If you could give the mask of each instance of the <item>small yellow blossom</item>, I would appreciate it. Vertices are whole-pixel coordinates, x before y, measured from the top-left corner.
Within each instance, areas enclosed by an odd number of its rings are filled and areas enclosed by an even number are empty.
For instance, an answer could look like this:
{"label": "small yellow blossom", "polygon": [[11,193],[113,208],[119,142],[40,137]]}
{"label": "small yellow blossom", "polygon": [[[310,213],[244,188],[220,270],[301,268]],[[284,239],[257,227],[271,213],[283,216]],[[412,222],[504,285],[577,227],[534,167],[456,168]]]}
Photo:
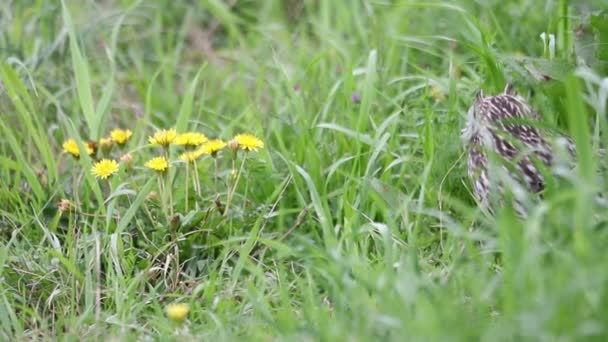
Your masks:
{"label": "small yellow blossom", "polygon": [[167,305],[166,310],[167,316],[174,321],[179,322],[180,322],[184,321],[190,310],[190,308],[188,304],[182,303],[174,303],[176,304],[171,304]]}
{"label": "small yellow blossom", "polygon": [[256,151],[259,149],[264,147],[264,145],[263,141],[262,141],[256,137],[250,134],[239,134],[234,137],[234,139],[238,144],[241,149],[248,151]]}
{"label": "small yellow blossom", "polygon": [[180,159],[187,162],[192,162],[199,158],[202,154],[201,150],[199,149],[191,151],[187,151],[183,153],[179,156],[179,160]]}
{"label": "small yellow blossom", "polygon": [[64,142],[62,146],[65,153],[69,153],[76,157],[80,157],[80,153],[79,148],[77,142],[73,139],[69,139]]}
{"label": "small yellow blossom", "polygon": [[167,130],[164,130],[158,131],[151,137],[149,137],[149,142],[154,145],[167,146],[173,142],[176,139],[177,135],[175,129],[171,129]]}
{"label": "small yellow blossom", "polygon": [[91,171],[93,175],[97,178],[106,179],[117,172],[119,168],[119,165],[117,161],[113,160],[106,159],[102,159],[102,160],[94,164]]}
{"label": "small yellow blossom", "polygon": [[205,154],[209,154],[214,155],[219,151],[228,145],[222,140],[218,139],[214,139],[207,142],[201,146],[200,151]]}
{"label": "small yellow blossom", "polygon": [[113,142],[113,139],[110,137],[104,137],[99,140],[99,144],[102,148],[106,148],[111,146]]}
{"label": "small yellow blossom", "polygon": [[194,146],[198,146],[208,141],[207,137],[204,134],[196,132],[188,132],[180,134],[175,138],[175,145]]}
{"label": "small yellow blossom", "polygon": [[129,140],[132,135],[132,131],[128,129],[125,130],[121,129],[115,129],[110,132],[111,139],[118,144],[121,145],[125,143]]}
{"label": "small yellow blossom", "polygon": [[[75,157],[78,158],[80,155],[80,150],[77,142],[73,139],[68,139],[63,143],[62,147],[64,152],[67,153],[71,154]],[[94,150],[92,146],[91,147],[88,143],[84,145],[87,154],[89,155],[93,154]]]}
{"label": "small yellow blossom", "polygon": [[160,157],[156,157],[151,159],[147,162],[145,164],[146,167],[155,171],[162,172],[166,171],[169,167],[169,163],[167,159],[165,157],[161,156]]}

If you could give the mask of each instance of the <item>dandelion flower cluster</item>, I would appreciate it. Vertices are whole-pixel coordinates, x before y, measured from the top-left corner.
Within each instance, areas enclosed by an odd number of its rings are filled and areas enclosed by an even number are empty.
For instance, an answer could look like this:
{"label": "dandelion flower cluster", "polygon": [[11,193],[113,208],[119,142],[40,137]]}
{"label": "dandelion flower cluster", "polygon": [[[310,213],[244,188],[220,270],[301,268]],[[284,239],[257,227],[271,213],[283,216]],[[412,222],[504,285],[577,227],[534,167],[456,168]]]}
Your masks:
{"label": "dandelion flower cluster", "polygon": [[166,310],[167,316],[174,321],[179,322],[180,322],[184,321],[190,310],[190,308],[188,304],[182,303],[174,303],[176,304],[171,304],[167,305]]}
{"label": "dandelion flower cluster", "polygon": [[[255,152],[265,147],[264,142],[252,134],[244,133],[238,134],[227,142],[221,139],[209,139],[202,133],[191,131],[178,134],[175,128],[158,130],[148,139],[150,144],[162,147],[162,154],[145,162],[144,167],[160,173],[166,172],[169,168],[174,156],[187,163],[192,163],[204,155],[209,155],[215,159],[220,150],[227,148],[233,151],[232,158],[237,158],[236,152],[240,149],[247,152]],[[107,136],[95,141],[90,141],[80,146],[76,139],[67,139],[62,145],[63,151],[78,158],[84,153],[90,155],[96,161],[90,171],[97,179],[107,179],[119,171],[119,160],[127,173],[132,167],[134,157],[128,153],[120,155],[111,152],[112,144],[125,145],[134,134],[130,129],[113,129]],[[172,144],[183,146],[182,150],[176,154],[168,147]],[[216,170],[219,164],[216,158],[215,163]]]}
{"label": "dandelion flower cluster", "polygon": [[128,129],[115,129],[110,132],[110,136],[112,140],[113,141],[120,145],[124,144],[129,140],[132,135],[132,131]]}
{"label": "dandelion flower cluster", "polygon": [[258,151],[258,149],[263,148],[264,148],[264,142],[259,139],[253,135],[249,134],[239,134],[234,137],[234,141],[236,141],[241,149],[248,151]]}
{"label": "dandelion flower cluster", "polygon": [[198,146],[208,141],[208,138],[204,134],[196,132],[188,132],[177,135],[175,139],[175,144],[180,145],[192,147]]}
{"label": "dandelion flower cluster", "polygon": [[153,136],[149,137],[149,142],[154,145],[158,145],[166,147],[167,146],[171,144],[176,139],[177,135],[177,133],[175,129],[168,129],[170,130],[165,130],[157,131]]}
{"label": "dandelion flower cluster", "polygon": [[108,178],[114,174],[119,171],[119,165],[117,161],[108,159],[103,159],[94,164],[91,173],[97,178],[104,179]]}
{"label": "dandelion flower cluster", "polygon": [[151,159],[147,162],[145,164],[146,167],[153,170],[158,172],[162,172],[166,171],[169,167],[169,163],[167,159],[163,156],[159,156]]}
{"label": "dandelion flower cluster", "polygon": [[[80,156],[80,151],[78,143],[73,139],[68,139],[63,143],[62,147],[64,152],[72,155],[77,158]],[[93,147],[88,144],[85,144],[84,146],[87,154],[90,155],[94,153],[94,151]]]}

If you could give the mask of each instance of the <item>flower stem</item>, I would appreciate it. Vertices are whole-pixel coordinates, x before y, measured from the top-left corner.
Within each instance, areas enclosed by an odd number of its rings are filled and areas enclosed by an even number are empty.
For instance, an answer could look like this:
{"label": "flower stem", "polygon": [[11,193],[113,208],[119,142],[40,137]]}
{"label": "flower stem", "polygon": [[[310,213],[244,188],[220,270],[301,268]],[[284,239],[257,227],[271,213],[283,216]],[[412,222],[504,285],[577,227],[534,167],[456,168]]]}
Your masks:
{"label": "flower stem", "polygon": [[194,172],[193,181],[196,193],[199,198],[201,196],[201,192],[200,183],[198,172],[198,167],[195,159],[193,166],[194,164]]}
{"label": "flower stem", "polygon": [[244,169],[245,162],[247,158],[247,153],[245,153],[240,167],[233,185],[231,189],[229,190],[227,198],[226,208],[224,214],[226,216],[227,216],[232,198],[240,179],[240,177]]}
{"label": "flower stem", "polygon": [[169,211],[171,218],[173,215],[173,198],[172,191],[173,187],[172,185],[170,172],[166,171],[165,174],[166,179],[165,180],[166,184],[165,185],[165,189],[168,193],[169,201]]}
{"label": "flower stem", "polygon": [[158,187],[161,199],[161,203],[163,211],[165,215],[165,218],[168,222],[167,207],[166,195],[165,193],[161,175],[158,175],[158,179],[157,177],[158,183]]}
{"label": "flower stem", "polygon": [[212,157],[214,158],[214,184],[216,195],[218,192],[218,161],[216,157]]}
{"label": "flower stem", "polygon": [[189,162],[186,162],[186,172],[185,191],[185,211],[187,214],[188,210],[188,203],[189,199],[188,195],[189,185],[188,181],[189,177]]}
{"label": "flower stem", "polygon": [[180,257],[179,252],[178,239],[177,234],[173,233],[174,247],[174,255],[176,267],[175,268],[175,274],[174,287],[177,287],[179,283],[180,271]]}

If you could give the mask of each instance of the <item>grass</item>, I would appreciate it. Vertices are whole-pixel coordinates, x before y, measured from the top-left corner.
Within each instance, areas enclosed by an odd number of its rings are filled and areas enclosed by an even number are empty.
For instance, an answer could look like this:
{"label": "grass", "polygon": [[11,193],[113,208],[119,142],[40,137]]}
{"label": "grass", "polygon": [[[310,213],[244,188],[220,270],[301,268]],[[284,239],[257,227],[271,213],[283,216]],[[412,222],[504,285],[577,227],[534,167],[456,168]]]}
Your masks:
{"label": "grass", "polygon": [[[608,334],[607,211],[594,195],[606,192],[606,161],[597,150],[606,144],[606,88],[608,20],[601,1],[399,1],[166,1],[12,1],[0,4],[0,114],[0,266],[0,337],[7,340],[141,340],[604,340]],[[562,179],[549,179],[549,189],[524,220],[506,206],[492,218],[478,209],[472,198],[459,135],[464,115],[478,89],[490,94],[502,90],[508,80],[540,111],[544,124],[572,134],[580,154],[575,171]],[[241,132],[253,133],[265,143],[257,152],[222,150],[215,158],[208,155],[189,165],[176,161],[181,148],[160,149],[148,144],[148,136],[163,128],[189,129],[226,140]],[[134,132],[126,144],[76,158],[61,152],[64,140],[75,139],[83,152],[88,140],[98,140],[117,127]],[[130,156],[108,180],[96,179],[90,170],[99,157],[118,158]],[[174,162],[165,174],[144,168],[144,162],[162,153]],[[190,309],[184,321],[166,316],[171,303],[187,303]],[[540,38],[542,32],[556,36],[556,46]]]}

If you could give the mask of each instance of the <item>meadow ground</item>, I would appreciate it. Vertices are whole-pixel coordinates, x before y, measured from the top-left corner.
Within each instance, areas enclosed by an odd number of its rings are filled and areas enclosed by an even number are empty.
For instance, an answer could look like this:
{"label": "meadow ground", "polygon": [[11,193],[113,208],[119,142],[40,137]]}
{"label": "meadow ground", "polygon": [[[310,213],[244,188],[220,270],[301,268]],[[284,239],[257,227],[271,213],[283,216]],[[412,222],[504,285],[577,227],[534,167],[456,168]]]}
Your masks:
{"label": "meadow ground", "polygon": [[[340,340],[489,340],[605,340],[608,336],[608,210],[594,196],[606,190],[606,160],[596,153],[605,144],[608,55],[608,14],[606,1],[508,1],[268,0],[148,1],[4,0],[0,6],[0,241],[0,339],[5,340]],[[578,146],[577,168],[558,180],[550,177],[546,191],[524,220],[506,206],[491,217],[477,208],[467,180],[460,133],[466,111],[479,88],[491,94],[512,82],[542,115],[542,124],[571,133]],[[203,144],[201,135],[172,137],[173,131],[148,139],[162,129],[197,132],[226,143]]]}

